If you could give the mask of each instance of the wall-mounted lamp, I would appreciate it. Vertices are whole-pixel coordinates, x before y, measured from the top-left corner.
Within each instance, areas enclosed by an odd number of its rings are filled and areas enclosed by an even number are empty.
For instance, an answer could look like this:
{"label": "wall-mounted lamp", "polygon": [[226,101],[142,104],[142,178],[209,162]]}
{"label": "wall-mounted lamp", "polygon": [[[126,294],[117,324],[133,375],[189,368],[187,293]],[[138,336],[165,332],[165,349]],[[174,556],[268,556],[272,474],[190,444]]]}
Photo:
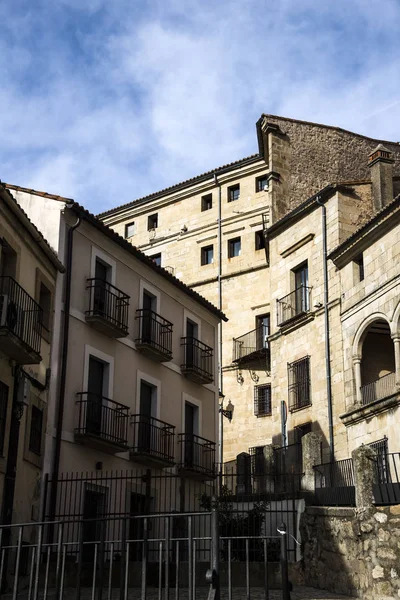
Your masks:
{"label": "wall-mounted lamp", "polygon": [[225,409],[223,408],[222,404],[220,405],[219,412],[230,421],[231,421],[233,416],[234,406],[231,402],[230,399]]}

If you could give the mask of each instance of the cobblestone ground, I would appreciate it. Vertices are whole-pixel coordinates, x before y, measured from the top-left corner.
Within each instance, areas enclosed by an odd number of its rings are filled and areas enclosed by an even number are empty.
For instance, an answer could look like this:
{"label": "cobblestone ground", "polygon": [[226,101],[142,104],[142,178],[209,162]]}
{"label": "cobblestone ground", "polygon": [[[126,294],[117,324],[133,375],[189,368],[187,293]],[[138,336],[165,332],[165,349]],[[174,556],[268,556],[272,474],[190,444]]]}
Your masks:
{"label": "cobblestone ground", "polygon": [[[291,600],[351,600],[348,596],[339,595],[309,587],[296,587],[291,593]],[[246,588],[233,588],[232,593],[232,600],[246,600]],[[251,600],[265,600],[264,588],[251,588]],[[208,592],[208,588],[203,587],[196,590],[196,600],[207,600]],[[136,588],[128,590],[127,600],[140,600],[140,590]],[[64,591],[63,600],[75,600],[76,590],[69,588]],[[270,590],[268,600],[282,600],[282,592],[279,590]],[[92,590],[88,588],[81,589],[81,600],[91,600],[92,596]],[[147,600],[158,600],[158,590],[152,589],[148,589],[147,594]],[[18,600],[29,600],[29,594],[21,591],[17,596]],[[120,600],[120,591],[115,589],[111,596],[111,600]],[[188,600],[188,595],[186,590],[182,590],[179,594],[179,600]],[[221,592],[221,600],[228,600],[228,592],[224,588]],[[170,589],[169,600],[175,600],[175,589]],[[47,596],[48,600],[55,600],[56,595],[50,591]],[[109,596],[106,589],[103,593],[103,600],[109,600]],[[8,600],[12,598],[12,593],[3,595],[4,600]],[[42,599],[43,595],[39,593],[39,598]]]}

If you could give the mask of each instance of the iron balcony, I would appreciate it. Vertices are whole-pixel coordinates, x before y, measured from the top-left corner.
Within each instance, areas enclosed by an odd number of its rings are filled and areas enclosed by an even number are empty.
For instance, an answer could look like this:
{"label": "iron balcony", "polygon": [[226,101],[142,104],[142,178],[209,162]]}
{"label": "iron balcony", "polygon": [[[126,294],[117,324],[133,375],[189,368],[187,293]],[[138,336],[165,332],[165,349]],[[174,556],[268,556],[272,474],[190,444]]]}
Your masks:
{"label": "iron balcony", "polygon": [[239,365],[244,365],[262,362],[266,369],[270,371],[270,352],[269,343],[266,335],[265,334],[265,326],[259,326],[253,330],[237,338],[233,338],[233,362]]}
{"label": "iron balcony", "polygon": [[180,473],[194,478],[206,480],[214,478],[216,474],[215,455],[215,442],[206,439],[194,434],[178,434],[178,443],[180,446],[180,458],[179,469]]}
{"label": "iron balcony", "polygon": [[213,349],[194,337],[185,337],[181,339],[181,345],[183,348],[183,364],[181,364],[181,371],[187,378],[197,383],[203,384],[213,382]]}
{"label": "iron balcony", "polygon": [[133,445],[131,449],[131,456],[135,462],[141,463],[150,466],[166,466],[174,464],[174,450],[175,430],[174,426],[150,416],[139,414],[131,415],[131,424],[133,427]]}
{"label": "iron balcony", "polygon": [[277,321],[279,327],[309,312],[310,311],[311,287],[301,285],[289,294],[282,298],[277,300]]}
{"label": "iron balcony", "polygon": [[76,403],[77,407],[77,426],[75,429],[75,438],[83,443],[110,453],[120,452],[128,449],[128,436],[127,438],[128,427],[129,407],[102,396],[89,392],[83,392],[77,394],[78,399]]}
{"label": "iron balcony", "polygon": [[139,336],[135,341],[136,347],[145,355],[154,360],[161,362],[171,361],[172,357],[172,338],[173,324],[150,309],[141,309],[136,311],[136,318],[139,323]]}
{"label": "iron balcony", "polygon": [[85,315],[86,321],[99,331],[112,338],[119,338],[128,336],[128,310],[130,297],[114,286],[102,279],[95,278],[87,279],[87,288],[89,291],[89,309],[85,311]]}
{"label": "iron balcony", "polygon": [[28,293],[11,277],[4,276],[0,278],[0,349],[10,358],[21,364],[37,364],[41,362],[40,350],[41,346],[42,322],[42,309]]}

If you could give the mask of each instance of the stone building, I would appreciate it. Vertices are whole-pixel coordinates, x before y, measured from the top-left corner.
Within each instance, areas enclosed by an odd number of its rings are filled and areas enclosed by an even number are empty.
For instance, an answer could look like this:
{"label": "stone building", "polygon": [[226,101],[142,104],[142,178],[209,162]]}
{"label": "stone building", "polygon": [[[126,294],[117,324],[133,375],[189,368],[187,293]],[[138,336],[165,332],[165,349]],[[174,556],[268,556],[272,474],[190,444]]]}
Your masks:
{"label": "stone building", "polygon": [[[241,451],[256,454],[267,444],[292,443],[311,428],[320,428],[325,441],[325,458],[329,453],[329,442],[334,436],[337,455],[347,455],[346,429],[338,416],[346,410],[342,377],[341,313],[340,276],[331,262],[326,264],[329,282],[330,360],[331,377],[329,389],[326,382],[325,303],[322,211],[327,210],[327,248],[330,253],[371,218],[381,206],[371,190],[378,185],[379,175],[372,182],[368,158],[380,141],[337,128],[263,114],[257,124],[258,153],[106,212],[98,216],[109,226],[222,309],[230,321],[222,326],[219,360],[221,397],[233,405],[233,419],[223,424],[223,453],[225,462],[233,461]],[[389,153],[394,180],[393,194],[400,192],[400,144],[383,142]],[[294,406],[300,378],[311,382],[312,402],[304,406]],[[300,320],[292,319],[288,302],[291,294],[295,304],[306,309]]]}
{"label": "stone building", "polygon": [[0,485],[2,524],[38,520],[40,510],[40,485],[44,464],[45,433],[49,400],[48,386],[49,382],[54,298],[57,274],[63,271],[63,266],[47,242],[4,186],[0,184]]}
{"label": "stone building", "polygon": [[[58,288],[55,303],[54,350],[52,363],[51,398],[53,411],[49,414],[46,453],[46,470],[51,480],[45,488],[44,512],[47,517],[85,517],[140,512],[143,502],[151,502],[153,511],[179,509],[184,495],[176,496],[172,490],[156,488],[163,469],[187,482],[214,480],[218,429],[217,338],[218,324],[225,316],[208,301],[160,267],[79,205],[69,199],[8,185],[16,200],[47,231],[66,267],[65,279]],[[145,485],[142,475],[148,468],[152,474]],[[87,539],[97,534],[88,530],[85,534]],[[171,505],[165,506],[167,492]]]}

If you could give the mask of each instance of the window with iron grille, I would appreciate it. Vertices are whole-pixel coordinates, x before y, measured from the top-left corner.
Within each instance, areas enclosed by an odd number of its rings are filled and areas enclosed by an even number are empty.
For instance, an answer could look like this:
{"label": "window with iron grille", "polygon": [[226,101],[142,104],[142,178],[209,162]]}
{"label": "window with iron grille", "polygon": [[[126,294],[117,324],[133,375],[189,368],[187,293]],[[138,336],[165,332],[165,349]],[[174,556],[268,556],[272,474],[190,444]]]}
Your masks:
{"label": "window with iron grille", "polygon": [[377,461],[377,465],[378,483],[390,483],[390,477],[388,461],[388,439],[385,435],[384,438],[380,440],[368,444],[368,446],[372,448],[376,451],[377,455],[376,459]]}
{"label": "window with iron grille", "polygon": [[8,401],[8,395],[9,389],[7,385],[0,381],[0,456],[3,452],[4,448],[4,442],[6,426],[7,409]]}
{"label": "window with iron grille", "polygon": [[254,391],[254,414],[258,417],[268,416],[272,414],[271,397],[271,384],[262,384],[264,385],[255,386]]}
{"label": "window with iron grille", "polygon": [[288,386],[289,410],[293,411],[301,409],[311,405],[310,374],[310,357],[307,356],[292,363],[288,363]]}
{"label": "window with iron grille", "polygon": [[266,474],[266,463],[264,454],[264,450],[265,446],[258,446],[249,448],[249,453],[251,457],[251,470],[253,475],[258,476]]}
{"label": "window with iron grille", "polygon": [[41,453],[42,438],[43,418],[43,410],[40,410],[37,406],[32,405],[31,412],[31,423],[29,445],[29,449],[36,454],[40,455]]}

